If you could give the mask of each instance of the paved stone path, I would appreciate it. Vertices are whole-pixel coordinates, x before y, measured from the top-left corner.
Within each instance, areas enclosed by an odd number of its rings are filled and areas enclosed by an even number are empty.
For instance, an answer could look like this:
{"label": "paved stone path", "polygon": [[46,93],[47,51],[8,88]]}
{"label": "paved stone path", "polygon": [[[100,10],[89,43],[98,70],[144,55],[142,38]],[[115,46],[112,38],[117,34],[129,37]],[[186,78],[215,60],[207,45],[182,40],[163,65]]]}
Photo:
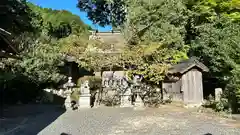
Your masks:
{"label": "paved stone path", "polygon": [[4,135],[32,135],[36,134],[43,135],[59,135],[63,133],[71,135],[240,135],[240,122],[236,121],[212,116],[207,114],[192,112],[182,108],[172,107],[167,106],[159,108],[148,108],[144,110],[135,110],[131,108],[109,108],[105,107],[99,108],[94,108],[87,110],[83,110],[66,112],[62,114],[57,111],[50,112],[41,114],[41,115],[29,117],[15,129],[9,130],[1,133]]}

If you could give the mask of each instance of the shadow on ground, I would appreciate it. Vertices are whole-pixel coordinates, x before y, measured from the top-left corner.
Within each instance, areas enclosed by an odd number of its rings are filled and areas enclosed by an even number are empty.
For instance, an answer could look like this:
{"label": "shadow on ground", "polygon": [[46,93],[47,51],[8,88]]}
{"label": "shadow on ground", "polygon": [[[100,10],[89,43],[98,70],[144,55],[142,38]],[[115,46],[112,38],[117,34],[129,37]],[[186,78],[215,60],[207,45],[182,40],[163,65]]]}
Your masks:
{"label": "shadow on ground", "polygon": [[70,135],[72,134],[62,133],[59,135]]}
{"label": "shadow on ground", "polygon": [[12,106],[4,109],[2,118],[0,120],[0,134],[3,135],[35,135],[45,128],[54,121],[65,112],[65,111],[66,110],[59,106],[55,105],[32,104],[30,105],[24,105]]}

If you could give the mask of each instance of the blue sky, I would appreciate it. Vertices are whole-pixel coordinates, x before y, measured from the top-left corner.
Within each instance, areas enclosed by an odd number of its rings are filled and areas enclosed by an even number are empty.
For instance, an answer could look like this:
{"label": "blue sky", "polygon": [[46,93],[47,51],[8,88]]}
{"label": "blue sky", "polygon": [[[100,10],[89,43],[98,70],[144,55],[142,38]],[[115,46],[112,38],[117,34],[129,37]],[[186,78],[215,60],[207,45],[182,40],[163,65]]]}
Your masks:
{"label": "blue sky", "polygon": [[111,27],[110,26],[102,27],[95,25],[87,18],[87,14],[84,12],[80,12],[80,10],[76,7],[78,0],[28,0],[31,2],[35,4],[45,8],[49,8],[61,10],[62,9],[67,10],[79,16],[83,22],[89,25],[93,28],[95,29],[96,28],[100,31],[110,31],[111,29]]}

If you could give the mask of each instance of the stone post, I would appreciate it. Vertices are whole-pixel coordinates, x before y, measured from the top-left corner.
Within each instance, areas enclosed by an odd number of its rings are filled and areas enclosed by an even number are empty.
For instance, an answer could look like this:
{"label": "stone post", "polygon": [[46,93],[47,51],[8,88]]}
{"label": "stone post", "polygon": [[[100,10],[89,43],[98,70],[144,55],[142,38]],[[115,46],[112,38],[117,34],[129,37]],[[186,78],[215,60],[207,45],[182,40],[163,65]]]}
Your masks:
{"label": "stone post", "polygon": [[100,90],[97,90],[95,96],[94,107],[96,107],[100,106],[99,102],[100,104]]}
{"label": "stone post", "polygon": [[79,109],[84,108],[91,108],[90,103],[91,94],[90,93],[89,83],[90,82],[86,81],[85,82],[81,87],[80,89],[81,93],[79,99]]}
{"label": "stone post", "polygon": [[144,109],[144,104],[140,96],[141,90],[140,89],[141,85],[140,87],[141,79],[142,81],[143,77],[139,75],[135,75],[134,78],[133,83],[134,81],[135,92],[137,95],[136,100],[135,98],[134,109],[140,110]]}
{"label": "stone post", "polygon": [[131,89],[129,88],[127,88],[127,91],[123,93],[122,92],[121,98],[121,102],[120,107],[132,107],[132,104],[130,99],[131,95]]}
{"label": "stone post", "polygon": [[140,96],[139,97],[139,93],[137,93],[137,95],[134,106],[135,106],[135,109],[144,108],[144,104]]}
{"label": "stone post", "polygon": [[95,95],[94,107],[97,107],[99,102],[99,91],[97,91]]}
{"label": "stone post", "polygon": [[222,93],[222,88],[216,88],[215,91],[215,101],[220,101]]}

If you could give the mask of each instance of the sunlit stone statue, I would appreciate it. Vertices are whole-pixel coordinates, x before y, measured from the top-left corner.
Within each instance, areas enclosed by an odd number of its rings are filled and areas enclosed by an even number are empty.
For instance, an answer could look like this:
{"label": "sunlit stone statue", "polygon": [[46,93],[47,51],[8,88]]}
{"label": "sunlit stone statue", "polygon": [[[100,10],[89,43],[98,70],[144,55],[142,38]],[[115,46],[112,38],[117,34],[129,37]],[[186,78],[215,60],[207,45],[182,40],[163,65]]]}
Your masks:
{"label": "sunlit stone statue", "polygon": [[80,92],[79,102],[79,106],[80,110],[82,108],[90,108],[90,99],[91,95],[90,92],[89,81],[87,80],[81,85],[80,90],[81,94]]}
{"label": "sunlit stone statue", "polygon": [[122,93],[121,98],[121,102],[120,107],[132,107],[132,104],[131,99],[132,93],[130,88],[126,88],[126,91]]}
{"label": "sunlit stone statue", "polygon": [[222,94],[222,88],[216,88],[215,91],[215,101],[220,101]]}

